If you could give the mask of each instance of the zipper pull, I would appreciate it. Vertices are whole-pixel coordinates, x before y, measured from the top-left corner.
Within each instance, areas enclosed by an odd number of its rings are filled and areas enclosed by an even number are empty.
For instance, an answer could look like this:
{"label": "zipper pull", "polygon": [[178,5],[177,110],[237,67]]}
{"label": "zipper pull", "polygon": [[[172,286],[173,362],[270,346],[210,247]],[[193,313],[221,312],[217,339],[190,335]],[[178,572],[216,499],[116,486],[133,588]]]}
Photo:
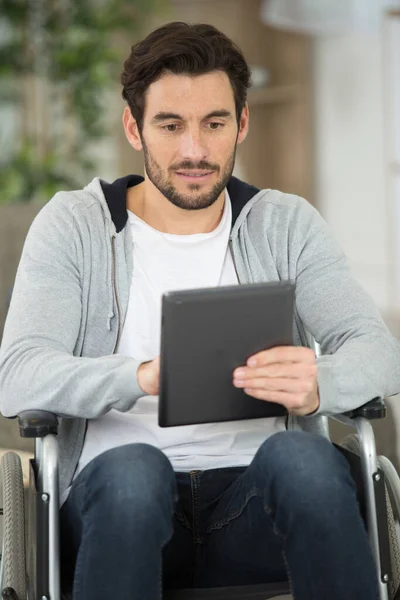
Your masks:
{"label": "zipper pull", "polygon": [[112,312],[107,315],[107,327],[108,331],[111,331],[111,321],[113,317],[114,319],[114,312]]}

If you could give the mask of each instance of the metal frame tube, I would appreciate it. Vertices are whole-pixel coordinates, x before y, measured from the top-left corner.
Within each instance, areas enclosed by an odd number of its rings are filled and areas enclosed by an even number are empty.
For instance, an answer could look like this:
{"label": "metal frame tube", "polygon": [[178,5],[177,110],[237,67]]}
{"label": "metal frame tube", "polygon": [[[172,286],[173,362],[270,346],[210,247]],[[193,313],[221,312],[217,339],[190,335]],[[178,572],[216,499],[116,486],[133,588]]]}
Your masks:
{"label": "metal frame tube", "polygon": [[42,463],[39,469],[41,472],[41,483],[40,490],[42,494],[47,494],[49,498],[49,586],[50,600],[60,600],[61,596],[60,589],[60,551],[59,528],[59,475],[58,444],[56,435],[47,435],[42,441]]}
{"label": "metal frame tube", "polygon": [[367,501],[367,518],[369,539],[376,564],[379,586],[380,600],[389,600],[387,583],[383,582],[381,578],[381,566],[379,544],[379,539],[377,518],[374,483],[374,476],[378,471],[378,461],[376,451],[375,439],[373,429],[371,424],[367,419],[360,417],[353,419],[340,415],[332,418],[356,430],[360,440],[360,446],[361,452],[360,456]]}

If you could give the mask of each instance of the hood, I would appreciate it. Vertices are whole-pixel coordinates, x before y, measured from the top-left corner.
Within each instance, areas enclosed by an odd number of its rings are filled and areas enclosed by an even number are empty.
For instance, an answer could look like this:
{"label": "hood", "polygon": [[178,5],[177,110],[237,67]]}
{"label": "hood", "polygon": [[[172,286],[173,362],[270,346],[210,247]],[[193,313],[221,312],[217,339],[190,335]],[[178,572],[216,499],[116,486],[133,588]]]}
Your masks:
{"label": "hood", "polygon": [[[142,176],[132,174],[118,179],[111,183],[98,179],[93,182],[88,187],[93,189],[93,184],[98,190],[98,184],[100,185],[117,233],[121,231],[126,225],[128,218],[126,207],[126,192],[129,187],[132,187],[144,181]],[[232,206],[232,227],[233,227],[239,215],[246,204],[259,193],[259,189],[232,176],[229,181],[227,188]]]}

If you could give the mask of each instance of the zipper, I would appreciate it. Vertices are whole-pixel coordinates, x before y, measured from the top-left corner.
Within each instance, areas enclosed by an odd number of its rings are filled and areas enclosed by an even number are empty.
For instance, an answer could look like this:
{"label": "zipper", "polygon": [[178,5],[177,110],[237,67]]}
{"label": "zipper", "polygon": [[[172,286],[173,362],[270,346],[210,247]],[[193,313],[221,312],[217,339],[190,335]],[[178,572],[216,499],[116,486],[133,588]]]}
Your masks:
{"label": "zipper", "polygon": [[117,319],[118,323],[117,336],[113,352],[114,354],[119,344],[121,333],[121,314],[120,307],[117,290],[116,275],[116,264],[115,241],[115,235],[113,235],[111,240],[112,250],[113,277],[113,281],[114,295],[116,304],[117,312]]}
{"label": "zipper", "polygon": [[229,240],[229,247],[235,271],[239,284],[241,284],[243,283],[239,275],[236,263],[233,248],[233,243],[231,237]]}
{"label": "zipper", "polygon": [[307,338],[307,333],[306,335],[305,329],[299,316],[297,311],[296,304],[294,307],[294,317],[296,325],[298,330],[301,343],[302,347],[310,347],[310,344]]}

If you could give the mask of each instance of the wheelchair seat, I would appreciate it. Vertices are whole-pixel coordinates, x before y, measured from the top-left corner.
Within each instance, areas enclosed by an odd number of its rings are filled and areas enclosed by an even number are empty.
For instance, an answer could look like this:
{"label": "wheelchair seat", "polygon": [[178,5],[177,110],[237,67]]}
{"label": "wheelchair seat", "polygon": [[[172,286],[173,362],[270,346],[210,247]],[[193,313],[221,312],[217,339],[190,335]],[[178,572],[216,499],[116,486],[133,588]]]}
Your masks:
{"label": "wheelchair seat", "polygon": [[[287,583],[282,583],[242,586],[218,588],[196,589],[185,589],[174,591],[164,591],[163,596],[163,600],[293,600]],[[61,600],[72,600],[72,591],[62,593]]]}

